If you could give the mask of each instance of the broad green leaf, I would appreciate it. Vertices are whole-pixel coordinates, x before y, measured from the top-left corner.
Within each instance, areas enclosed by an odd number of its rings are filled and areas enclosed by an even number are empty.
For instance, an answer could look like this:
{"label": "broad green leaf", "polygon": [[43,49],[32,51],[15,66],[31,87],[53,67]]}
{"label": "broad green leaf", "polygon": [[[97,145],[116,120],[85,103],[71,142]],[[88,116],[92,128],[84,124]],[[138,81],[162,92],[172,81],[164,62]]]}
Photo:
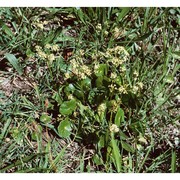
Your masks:
{"label": "broad green leaf", "polygon": [[122,164],[122,159],[119,148],[117,144],[117,142],[114,138],[114,134],[112,132],[111,134],[111,138],[112,138],[111,142],[113,151],[113,153],[112,153],[115,160],[115,165],[118,173],[121,172]]}
{"label": "broad green leaf", "polygon": [[21,76],[23,73],[21,66],[20,66],[17,58],[12,54],[6,53],[5,56],[10,63]]}
{"label": "broad green leaf", "polygon": [[121,122],[125,121],[124,120],[124,111],[120,108],[118,108],[115,118],[115,123],[119,128],[121,124]]}
{"label": "broad green leaf", "polygon": [[75,89],[74,85],[72,84],[67,85],[64,89],[64,91],[68,97],[69,93],[70,94],[74,93]]}
{"label": "broad green leaf", "polygon": [[66,120],[61,121],[58,127],[58,132],[61,137],[66,138],[70,136],[72,128],[71,130],[71,124],[68,119],[64,119]]}
{"label": "broad green leaf", "polygon": [[123,141],[121,141],[121,144],[124,149],[129,152],[132,152],[133,154],[134,150],[133,147],[129,144]]}
{"label": "broad green leaf", "polygon": [[52,122],[51,121],[51,117],[44,113],[43,113],[40,118],[40,121],[44,123],[45,124]]}
{"label": "broad green leaf", "polygon": [[103,163],[103,161],[101,157],[98,156],[100,155],[95,154],[93,157],[93,161],[98,167],[98,165],[102,165]]}
{"label": "broad green leaf", "polygon": [[74,95],[81,100],[84,99],[84,94],[82,90],[75,89],[77,90],[74,91]]}
{"label": "broad green leaf", "polygon": [[99,87],[103,86],[103,78],[104,77],[100,76],[96,79],[96,86]]}
{"label": "broad green leaf", "polygon": [[83,90],[88,91],[91,89],[91,79],[87,78],[83,80],[80,82],[80,83]]}
{"label": "broad green leaf", "polygon": [[102,76],[107,75],[108,69],[108,68],[107,64],[100,64],[98,68],[95,73],[96,76]]}
{"label": "broad green leaf", "polygon": [[105,140],[104,136],[101,136],[98,143],[98,148],[100,149],[104,147],[105,145]]}
{"label": "broad green leaf", "polygon": [[60,113],[63,115],[68,115],[72,114],[72,113],[76,108],[76,100],[71,100],[69,101],[65,101],[61,104],[60,109]]}

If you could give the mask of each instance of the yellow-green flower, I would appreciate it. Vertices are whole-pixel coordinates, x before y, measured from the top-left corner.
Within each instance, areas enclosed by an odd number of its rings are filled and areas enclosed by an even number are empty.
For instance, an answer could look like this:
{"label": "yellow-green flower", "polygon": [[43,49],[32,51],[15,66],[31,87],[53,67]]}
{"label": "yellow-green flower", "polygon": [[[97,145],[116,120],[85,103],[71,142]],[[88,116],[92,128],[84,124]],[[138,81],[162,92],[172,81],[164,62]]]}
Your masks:
{"label": "yellow-green flower", "polygon": [[98,110],[99,115],[100,114],[105,112],[106,108],[106,105],[107,104],[103,103],[99,105]]}
{"label": "yellow-green flower", "polygon": [[137,93],[139,89],[138,86],[133,86],[132,90],[135,95]]}
{"label": "yellow-green flower", "polygon": [[51,45],[50,44],[46,44],[45,47],[46,49],[50,49],[51,47]]}
{"label": "yellow-green flower", "polygon": [[118,89],[119,93],[126,94],[128,94],[126,88],[122,86],[121,85]]}
{"label": "yellow-green flower", "polygon": [[68,73],[63,74],[65,75],[65,80],[69,79],[70,78],[70,74]]}
{"label": "yellow-green flower", "polygon": [[53,50],[51,51],[57,51],[55,52],[59,51],[59,46],[57,45],[52,45],[51,49]]}
{"label": "yellow-green flower", "polygon": [[36,27],[40,28],[42,31],[44,27],[42,23],[36,23]]}
{"label": "yellow-green flower", "polygon": [[81,69],[83,73],[84,73],[89,76],[91,75],[91,71],[89,67],[85,65],[82,65]]}
{"label": "yellow-green flower", "polygon": [[41,47],[37,45],[35,47],[36,52],[41,51],[42,47]]}
{"label": "yellow-green flower", "polygon": [[96,27],[97,31],[101,31],[102,30],[102,26],[99,22]]}
{"label": "yellow-green flower", "polygon": [[54,54],[51,54],[47,56],[47,59],[52,63],[55,59],[55,58]]}
{"label": "yellow-green flower", "polygon": [[119,129],[116,124],[112,124],[109,129],[110,129],[110,131],[115,133],[119,132]]}
{"label": "yellow-green flower", "polygon": [[115,73],[111,73],[110,78],[112,79],[116,79],[117,78],[117,74]]}
{"label": "yellow-green flower", "polygon": [[43,59],[44,59],[48,56],[44,53],[45,52],[39,51],[37,52],[39,57]]}
{"label": "yellow-green flower", "polygon": [[141,88],[139,89],[143,89],[143,85],[144,86],[142,82],[138,82],[137,85]]}

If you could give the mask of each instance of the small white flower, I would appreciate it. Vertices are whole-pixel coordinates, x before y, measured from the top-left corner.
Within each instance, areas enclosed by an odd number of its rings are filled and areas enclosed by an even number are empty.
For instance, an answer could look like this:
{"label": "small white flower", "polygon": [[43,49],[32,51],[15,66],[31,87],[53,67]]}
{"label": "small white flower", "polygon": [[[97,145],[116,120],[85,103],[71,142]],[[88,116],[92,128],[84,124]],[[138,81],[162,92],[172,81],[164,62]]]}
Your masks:
{"label": "small white flower", "polygon": [[44,21],[43,24],[46,25],[48,24],[48,21]]}
{"label": "small white flower", "polygon": [[126,67],[124,65],[122,68],[121,66],[121,71],[124,72],[126,71]]}
{"label": "small white flower", "polygon": [[112,79],[116,79],[117,75],[116,73],[111,73],[110,78]]}
{"label": "small white flower", "polygon": [[139,89],[138,86],[133,86],[132,90],[135,95]]}
{"label": "small white flower", "polygon": [[96,27],[97,30],[100,31],[102,30],[102,26],[99,22]]}
{"label": "small white flower", "polygon": [[68,73],[63,74],[65,75],[65,78],[66,80],[70,78],[70,74]]}
{"label": "small white flower", "polygon": [[138,82],[137,85],[141,88],[139,89],[143,89],[143,83],[142,82]]}
{"label": "small white flower", "polygon": [[140,74],[136,71],[134,71],[133,75],[136,77],[140,76],[138,75]]}
{"label": "small white flower", "polygon": [[69,101],[70,100],[74,99],[73,95],[71,94],[69,95],[68,96]]}
{"label": "small white flower", "polygon": [[37,23],[36,26],[42,30],[43,30],[44,27],[42,23]]}
{"label": "small white flower", "polygon": [[39,50],[40,52],[42,48],[40,46],[36,45],[35,48],[35,49],[38,53]]}
{"label": "small white flower", "polygon": [[175,146],[178,146],[179,144],[179,139],[180,138],[176,137],[174,139]]}
{"label": "small white flower", "polygon": [[119,93],[126,94],[128,94],[126,89],[122,86],[118,88]]}
{"label": "small white flower", "polygon": [[107,36],[108,36],[109,32],[108,31],[104,31],[104,35]]}
{"label": "small white flower", "polygon": [[101,104],[100,104],[98,108],[98,112],[99,114],[103,113],[106,109],[106,105],[107,104],[103,103]]}
{"label": "small white flower", "polygon": [[47,59],[52,63],[55,59],[55,58],[54,54],[49,54],[51,55],[48,55]]}
{"label": "small white flower", "polygon": [[51,45],[50,44],[46,44],[45,47],[45,48],[50,49],[51,47]]}
{"label": "small white flower", "polygon": [[47,56],[44,52],[40,51],[38,51],[38,56],[41,58],[45,59]]}
{"label": "small white flower", "polygon": [[112,124],[109,129],[110,129],[111,132],[119,132],[119,129],[116,124]]}
{"label": "small white flower", "polygon": [[51,48],[52,50],[57,52],[58,50],[59,52],[59,46],[57,45],[53,45]]}

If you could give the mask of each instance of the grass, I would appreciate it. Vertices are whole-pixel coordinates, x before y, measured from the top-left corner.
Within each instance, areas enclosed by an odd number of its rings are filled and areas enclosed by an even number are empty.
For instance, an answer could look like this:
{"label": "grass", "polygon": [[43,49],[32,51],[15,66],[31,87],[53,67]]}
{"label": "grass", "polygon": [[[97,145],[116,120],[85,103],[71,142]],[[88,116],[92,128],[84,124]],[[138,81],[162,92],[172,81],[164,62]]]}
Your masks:
{"label": "grass", "polygon": [[179,163],[179,80],[179,20],[180,8],[84,8],[0,8],[0,23],[1,27],[0,36],[0,172],[34,172],[53,173],[71,172],[142,173],[146,172],[150,173],[167,172],[175,173],[180,172]]}

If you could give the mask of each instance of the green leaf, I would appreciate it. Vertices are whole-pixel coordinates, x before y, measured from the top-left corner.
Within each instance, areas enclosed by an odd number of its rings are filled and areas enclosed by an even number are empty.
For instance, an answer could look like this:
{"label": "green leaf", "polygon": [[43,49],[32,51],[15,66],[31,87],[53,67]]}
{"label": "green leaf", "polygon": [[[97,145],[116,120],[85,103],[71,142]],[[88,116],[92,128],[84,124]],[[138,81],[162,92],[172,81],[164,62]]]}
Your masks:
{"label": "green leaf", "polygon": [[78,8],[77,13],[77,14],[80,20],[86,25],[86,22],[84,21],[85,15],[80,8],[79,10]]}
{"label": "green leaf", "polygon": [[122,159],[119,148],[117,144],[117,142],[114,138],[114,134],[112,132],[111,134],[111,138],[112,138],[111,142],[113,151],[113,153],[112,153],[115,160],[115,165],[118,173],[121,172],[122,164]]}
{"label": "green leaf", "polygon": [[165,83],[169,83],[170,84],[174,82],[174,77],[170,75],[169,75],[165,77],[164,80]]}
{"label": "green leaf", "polygon": [[14,35],[10,28],[4,24],[2,28],[3,31],[4,29],[4,31],[8,36],[13,37]]}
{"label": "green leaf", "polygon": [[115,123],[119,128],[120,126],[122,121],[124,121],[124,111],[120,108],[119,107],[115,117]]}
{"label": "green leaf", "polygon": [[122,9],[122,10],[120,14],[118,14],[118,21],[120,21],[127,15],[130,10],[130,8],[129,7],[125,7],[123,8]]}
{"label": "green leaf", "polygon": [[101,136],[98,143],[98,148],[100,149],[104,147],[105,145],[105,140],[104,136]]}
{"label": "green leaf", "polygon": [[8,130],[10,126],[12,120],[10,117],[8,120],[7,118],[5,125],[4,125],[2,130],[1,128],[2,133],[1,131],[0,138],[0,143],[2,141],[4,137],[8,134]]}
{"label": "green leaf", "polygon": [[68,97],[69,93],[70,94],[74,93],[75,89],[74,85],[72,84],[67,85],[64,89],[64,91]]}
{"label": "green leaf", "polygon": [[176,173],[176,153],[173,149],[172,151],[171,162],[171,173]]}
{"label": "green leaf", "polygon": [[91,88],[91,79],[87,78],[85,79],[80,82],[81,86],[84,91],[89,91]]}
{"label": "green leaf", "polygon": [[107,75],[108,69],[108,68],[107,64],[100,64],[98,69],[96,70],[95,74],[98,78],[98,76],[102,76]]}
{"label": "green leaf", "polygon": [[40,137],[42,134],[42,126],[41,125],[37,125],[36,127],[36,131],[33,131],[31,134],[31,138],[36,141],[38,137]]}
{"label": "green leaf", "polygon": [[172,56],[175,58],[180,58],[180,51],[174,51],[173,53],[172,51]]}
{"label": "green leaf", "polygon": [[23,73],[21,66],[20,66],[17,58],[12,54],[6,53],[5,56],[10,63],[21,76]]}
{"label": "green leaf", "polygon": [[96,86],[99,87],[103,86],[103,78],[104,77],[100,76],[96,79]]}
{"label": "green leaf", "polygon": [[133,147],[129,144],[123,141],[121,141],[121,144],[122,146],[126,151],[134,153],[134,151]]}
{"label": "green leaf", "polygon": [[124,133],[120,130],[119,133],[121,139],[124,140],[128,139],[129,137]]}
{"label": "green leaf", "polygon": [[72,113],[76,108],[76,100],[71,100],[69,101],[65,101],[61,104],[60,109],[60,113],[63,115],[68,115],[72,114]]}
{"label": "green leaf", "polygon": [[66,120],[61,121],[58,127],[58,132],[61,137],[66,138],[70,136],[72,128],[71,130],[71,124],[68,119],[64,119]]}
{"label": "green leaf", "polygon": [[51,117],[44,113],[43,113],[40,118],[40,121],[44,123],[45,124],[52,122],[51,121]]}
{"label": "green leaf", "polygon": [[59,93],[55,92],[52,97],[58,104],[58,105],[62,104],[63,101],[62,100],[61,95],[60,97]]}
{"label": "green leaf", "polygon": [[98,167],[98,165],[102,165],[103,163],[103,161],[101,157],[99,157],[96,153],[93,157],[93,161]]}

